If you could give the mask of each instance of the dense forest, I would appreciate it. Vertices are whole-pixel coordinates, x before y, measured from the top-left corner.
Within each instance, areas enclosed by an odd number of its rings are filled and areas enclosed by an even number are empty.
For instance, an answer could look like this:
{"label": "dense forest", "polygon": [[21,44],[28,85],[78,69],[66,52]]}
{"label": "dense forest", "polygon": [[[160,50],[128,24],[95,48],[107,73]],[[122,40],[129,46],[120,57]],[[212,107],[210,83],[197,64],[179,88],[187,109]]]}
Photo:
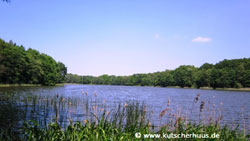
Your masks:
{"label": "dense forest", "polygon": [[125,76],[103,75],[98,77],[88,76],[79,76],[74,74],[70,74],[66,75],[66,82],[70,83],[93,84],[118,85],[128,85],[151,86],[159,86],[164,87],[169,86],[192,87],[200,88],[201,87],[224,88],[235,88],[250,87],[250,58],[245,58],[243,59],[224,60],[214,65],[207,63],[203,64],[202,66],[198,68],[193,66],[187,65],[183,65],[174,70],[167,70],[162,72],[158,72],[145,74],[136,74],[129,76]]}
{"label": "dense forest", "polygon": [[63,63],[57,62],[51,57],[43,53],[39,53],[37,50],[31,49],[26,50],[22,45],[20,46],[16,45],[13,41],[6,42],[0,38],[0,84],[36,84],[49,85],[49,86],[64,82],[70,83],[93,84],[118,85],[128,85],[151,86],[159,86],[164,87],[169,86],[192,87],[200,88],[201,87],[226,88],[235,88],[250,87],[250,58],[228,60],[224,60],[214,65],[214,64],[205,63],[199,68],[189,65],[183,65],[173,70],[144,74],[136,74],[129,76],[125,76],[103,75],[98,77],[90,76],[81,76],[73,74],[67,74],[67,68]]}
{"label": "dense forest", "polygon": [[4,40],[0,39],[0,83],[3,84],[39,84],[51,86],[57,84],[55,83],[60,83],[64,82],[65,76],[67,74],[67,70],[66,66],[62,63],[61,62],[57,62],[51,57],[43,53],[39,53],[37,50],[31,49],[25,50],[25,48],[21,45],[22,46],[17,46],[13,41],[5,42]]}

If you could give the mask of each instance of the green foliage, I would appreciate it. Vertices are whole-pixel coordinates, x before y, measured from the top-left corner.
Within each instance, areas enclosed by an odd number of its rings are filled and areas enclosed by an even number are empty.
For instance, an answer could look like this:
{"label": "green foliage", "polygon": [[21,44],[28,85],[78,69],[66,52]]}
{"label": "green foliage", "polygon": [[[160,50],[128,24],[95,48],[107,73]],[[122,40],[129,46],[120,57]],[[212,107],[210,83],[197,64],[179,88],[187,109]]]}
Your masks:
{"label": "green foliage", "polygon": [[21,84],[25,83],[30,84],[55,85],[56,83],[60,83],[64,82],[65,75],[67,74],[67,69],[64,64],[60,62],[56,62],[53,58],[45,54],[41,54],[37,51],[33,49],[31,49],[25,50],[23,46],[17,46],[12,40],[8,43],[0,39],[0,83],[9,84]]}
{"label": "green foliage", "polygon": [[175,70],[174,73],[174,79],[176,83],[176,85],[183,87],[190,87],[192,86],[194,81],[193,80],[194,73],[196,70],[197,69],[193,66],[181,66]]}
{"label": "green foliage", "polygon": [[167,70],[162,72],[158,72],[145,74],[136,74],[129,76],[113,76],[103,75],[98,77],[88,76],[79,76],[74,74],[70,74],[66,75],[66,82],[71,83],[94,84],[117,85],[124,85],[155,86],[159,86],[164,87],[169,86],[192,87],[200,88],[201,87],[226,88],[237,88],[250,87],[250,58],[245,58],[241,59],[225,60],[214,65],[206,63],[199,68],[192,66],[186,65],[188,66],[181,66],[174,70]]}

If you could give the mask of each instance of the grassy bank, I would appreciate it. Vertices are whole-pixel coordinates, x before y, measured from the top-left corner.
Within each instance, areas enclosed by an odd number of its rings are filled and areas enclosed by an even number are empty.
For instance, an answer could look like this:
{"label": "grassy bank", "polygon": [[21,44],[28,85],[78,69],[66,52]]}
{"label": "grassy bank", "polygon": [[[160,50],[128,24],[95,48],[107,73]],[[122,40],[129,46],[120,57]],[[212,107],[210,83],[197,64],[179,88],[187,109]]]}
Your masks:
{"label": "grassy bank", "polygon": [[25,87],[38,86],[42,86],[38,84],[0,84],[0,87]]}
{"label": "grassy bank", "polygon": [[[0,84],[0,87],[31,87],[42,86],[44,85],[38,84]],[[64,86],[64,83],[60,84],[56,84],[55,86]]]}
{"label": "grassy bank", "polygon": [[[215,88],[215,89],[211,87],[201,87],[198,89],[207,90],[214,90],[229,91],[250,91],[250,88],[249,87],[245,88]],[[183,88],[179,86],[178,86],[167,86],[167,88]],[[183,87],[184,90],[185,89],[196,89],[198,88],[192,87]]]}
{"label": "grassy bank", "polygon": [[[250,88],[216,88],[215,90],[229,91],[250,91]],[[209,87],[202,87],[199,89],[209,90],[213,90],[213,88]]]}

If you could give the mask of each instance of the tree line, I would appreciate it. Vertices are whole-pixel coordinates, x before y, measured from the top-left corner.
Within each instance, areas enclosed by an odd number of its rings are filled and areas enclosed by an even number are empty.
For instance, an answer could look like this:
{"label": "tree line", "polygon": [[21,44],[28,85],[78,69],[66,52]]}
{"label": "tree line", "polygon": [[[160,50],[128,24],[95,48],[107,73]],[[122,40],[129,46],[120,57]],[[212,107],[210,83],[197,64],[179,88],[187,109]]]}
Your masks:
{"label": "tree line", "polygon": [[65,65],[61,62],[57,62],[51,57],[43,53],[40,53],[36,50],[30,48],[26,50],[25,49],[21,44],[21,46],[15,45],[17,44],[12,42],[14,41],[5,42],[4,40],[0,39],[0,83],[3,84],[39,84],[51,86],[57,84],[55,83],[60,83],[64,82],[65,76],[67,73],[67,69]]}
{"label": "tree line", "polygon": [[102,75],[98,77],[90,76],[81,76],[74,74],[70,74],[66,75],[66,82],[69,83],[93,84],[116,85],[128,85],[133,86],[131,85],[148,86],[159,86],[164,87],[169,86],[192,87],[198,88],[202,87],[223,88],[235,88],[250,87],[250,58],[245,58],[241,59],[237,59],[227,60],[226,59],[220,62],[215,64],[215,65],[207,63],[203,64],[201,67],[197,67],[189,65],[183,65],[179,67],[174,70],[167,70],[160,72],[151,73],[143,74],[137,74],[126,76]]}

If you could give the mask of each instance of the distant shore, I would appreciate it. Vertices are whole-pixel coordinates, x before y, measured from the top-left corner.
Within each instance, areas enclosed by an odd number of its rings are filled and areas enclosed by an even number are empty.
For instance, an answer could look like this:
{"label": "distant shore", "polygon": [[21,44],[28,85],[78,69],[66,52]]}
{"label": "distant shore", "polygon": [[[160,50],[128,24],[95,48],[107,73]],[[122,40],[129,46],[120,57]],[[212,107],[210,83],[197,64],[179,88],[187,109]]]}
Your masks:
{"label": "distant shore", "polygon": [[[218,88],[214,89],[211,87],[202,87],[198,89],[205,90],[214,90],[229,91],[245,91],[250,92],[250,88],[249,87],[247,88]],[[0,84],[0,87],[29,87],[42,86],[44,85],[38,84]],[[78,84],[80,83],[60,83],[62,84],[57,84],[54,86],[62,86],[70,84],[71,85]],[[179,86],[168,86],[166,87],[159,87],[161,88],[183,88]],[[198,88],[189,87],[185,87],[182,89],[196,89]],[[96,84],[82,84],[85,85],[98,85]],[[148,86],[151,87],[157,87],[159,86]],[[116,85],[119,86],[123,86],[123,85]],[[124,87],[125,86],[127,85],[124,85]],[[138,86],[140,85],[135,85]],[[111,84],[110,86],[112,86]]]}
{"label": "distant shore", "polygon": [[[224,92],[224,90],[227,91],[250,91],[250,88],[217,88],[213,90],[223,90]],[[208,90],[212,90],[214,89],[210,87],[202,87],[200,89]]]}
{"label": "distant shore", "polygon": [[[183,87],[183,88],[179,86],[168,86],[166,87],[158,87],[160,88],[173,88],[188,89],[195,89],[208,90],[212,90],[227,91],[245,91],[250,92],[250,88],[218,88],[214,89],[211,87],[202,87],[198,88],[192,87]],[[151,87],[155,87],[153,86],[148,86]],[[157,87],[159,86],[155,86]]]}
{"label": "distant shore", "polygon": [[[201,87],[198,89],[205,90],[212,90],[227,91],[249,91],[250,93],[250,88],[249,87],[245,88],[218,88],[214,89],[211,87]],[[177,86],[168,86],[165,88],[181,88],[183,87]],[[198,88],[192,87],[185,87],[182,89],[196,89]]]}
{"label": "distant shore", "polygon": [[[228,91],[245,91],[250,92],[250,88],[249,87],[247,88],[218,88],[214,89],[211,87],[201,87],[198,89],[204,90],[213,90]],[[169,86],[165,87],[157,86],[144,86],[147,87],[152,87],[167,88],[173,88],[188,89],[196,89],[198,88],[192,87],[183,87],[183,88],[179,86]],[[63,84],[70,85],[68,84],[72,85],[76,85],[81,83],[65,83]],[[131,86],[129,85],[109,85],[112,86]],[[82,84],[85,85],[102,85],[100,84]],[[140,85],[135,85],[133,86],[137,86],[141,87]]]}

